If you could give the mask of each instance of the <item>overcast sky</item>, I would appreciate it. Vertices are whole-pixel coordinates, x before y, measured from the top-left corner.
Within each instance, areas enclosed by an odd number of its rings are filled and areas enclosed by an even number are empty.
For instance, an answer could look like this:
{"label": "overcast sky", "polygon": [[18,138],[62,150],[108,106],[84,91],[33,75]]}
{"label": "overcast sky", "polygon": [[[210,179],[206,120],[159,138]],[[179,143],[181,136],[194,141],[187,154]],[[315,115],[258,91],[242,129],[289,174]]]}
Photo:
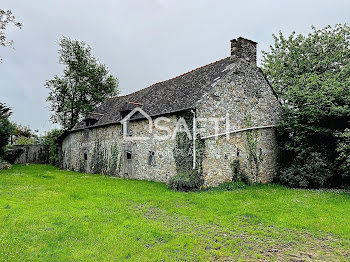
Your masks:
{"label": "overcast sky", "polygon": [[329,24],[350,23],[350,1],[344,0],[292,1],[270,0],[258,1],[206,0],[94,0],[1,0],[0,9],[11,9],[19,22],[23,22],[23,29],[9,28],[7,36],[15,41],[14,49],[0,47],[0,56],[4,58],[0,68],[0,101],[9,104],[13,109],[12,120],[20,124],[29,125],[33,130],[38,129],[42,133],[54,127],[50,122],[50,113],[46,99],[48,92],[44,86],[45,81],[62,72],[62,66],[58,64],[58,39],[63,35],[86,41],[92,48],[92,52],[99,60],[107,65],[113,75],[119,78],[122,94],[126,94],[146,87],[154,83],[171,78],[195,68],[229,56],[230,52],[230,40],[241,36],[258,42],[258,60],[261,61],[261,50],[267,50],[272,43],[272,35],[280,30],[287,34],[294,30],[298,33],[308,33],[312,24],[319,28]]}

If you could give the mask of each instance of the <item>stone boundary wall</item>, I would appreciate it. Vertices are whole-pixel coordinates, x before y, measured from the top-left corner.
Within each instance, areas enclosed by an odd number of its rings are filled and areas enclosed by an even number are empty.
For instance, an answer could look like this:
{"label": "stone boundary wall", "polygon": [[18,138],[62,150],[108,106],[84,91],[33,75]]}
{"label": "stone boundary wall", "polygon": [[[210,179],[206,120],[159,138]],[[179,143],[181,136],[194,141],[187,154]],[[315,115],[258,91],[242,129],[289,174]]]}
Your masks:
{"label": "stone boundary wall", "polygon": [[15,145],[14,144],[13,149],[16,153],[16,157],[14,160],[13,164],[33,163],[42,164],[49,164],[49,145]]}

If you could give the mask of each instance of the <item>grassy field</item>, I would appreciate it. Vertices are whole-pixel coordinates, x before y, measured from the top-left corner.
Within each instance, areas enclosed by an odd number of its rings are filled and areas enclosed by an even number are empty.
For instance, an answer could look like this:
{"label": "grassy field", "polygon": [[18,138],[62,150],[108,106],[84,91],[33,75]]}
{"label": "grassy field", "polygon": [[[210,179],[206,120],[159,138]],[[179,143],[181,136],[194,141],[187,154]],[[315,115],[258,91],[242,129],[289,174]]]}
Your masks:
{"label": "grassy field", "polygon": [[0,170],[0,260],[5,261],[171,261],[185,260],[190,261],[339,261],[347,261],[350,254],[350,194],[334,192],[294,190],[274,185],[257,185],[231,191],[214,190],[188,193],[170,191],[165,184],[152,182],[120,179],[106,176],[63,171],[51,166],[39,165],[18,165],[9,170]]}

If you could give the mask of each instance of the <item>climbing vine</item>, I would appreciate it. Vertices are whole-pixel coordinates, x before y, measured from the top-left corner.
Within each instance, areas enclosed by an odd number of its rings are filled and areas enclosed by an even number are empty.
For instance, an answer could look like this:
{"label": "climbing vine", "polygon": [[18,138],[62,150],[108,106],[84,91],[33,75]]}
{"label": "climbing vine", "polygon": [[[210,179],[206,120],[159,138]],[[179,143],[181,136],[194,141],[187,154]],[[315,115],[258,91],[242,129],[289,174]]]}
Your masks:
{"label": "climbing vine", "polygon": [[[186,132],[177,132],[175,139],[175,148],[173,149],[173,153],[176,165],[177,175],[171,178],[170,185],[173,189],[178,190],[184,190],[186,191],[200,188],[203,184],[202,171],[202,165],[205,145],[204,140],[201,139],[199,134],[196,135],[196,140],[190,139]],[[178,121],[181,116],[186,122],[188,128],[190,133],[193,134],[193,114],[191,111],[187,111],[179,116],[178,117]],[[196,149],[196,167],[197,168],[193,169],[193,148],[194,144]]]}
{"label": "climbing vine", "polygon": [[250,182],[249,178],[244,170],[241,169],[240,160],[238,159],[234,159],[231,164],[232,173],[233,173],[232,181],[235,182],[242,182],[246,184],[250,184]]}
{"label": "climbing vine", "polygon": [[[246,133],[246,149],[248,153],[247,158],[250,170],[251,175],[254,179],[255,182],[257,182],[257,178],[259,173],[260,164],[262,160],[262,158],[261,153],[258,157],[257,147],[258,141],[258,132],[255,130],[248,130]],[[252,127],[252,123],[250,114],[246,113],[245,116],[245,123],[247,128]]]}
{"label": "climbing vine", "polygon": [[79,172],[83,173],[86,172],[86,168],[84,167],[86,167],[85,162],[84,155],[81,155],[79,159]]}
{"label": "climbing vine", "polygon": [[102,146],[100,139],[97,139],[94,146],[90,164],[90,171],[91,169],[92,173],[103,174],[107,173],[108,165],[108,157],[106,149],[103,147]]}
{"label": "climbing vine", "polygon": [[67,169],[69,169],[70,171],[71,167],[71,146],[70,144],[67,148],[66,155],[66,163]]}
{"label": "climbing vine", "polygon": [[121,154],[119,151],[117,142],[115,142],[111,147],[111,156],[110,160],[109,171],[111,175],[118,175],[120,174],[121,166]]}

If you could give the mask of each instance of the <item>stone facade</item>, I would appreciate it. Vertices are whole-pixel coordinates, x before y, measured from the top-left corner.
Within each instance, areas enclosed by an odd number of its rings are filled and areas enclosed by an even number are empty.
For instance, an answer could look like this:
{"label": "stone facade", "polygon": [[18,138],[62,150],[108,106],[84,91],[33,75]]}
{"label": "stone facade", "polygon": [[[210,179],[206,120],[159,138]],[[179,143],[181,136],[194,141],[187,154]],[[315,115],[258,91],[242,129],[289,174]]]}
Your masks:
{"label": "stone facade", "polygon": [[[253,182],[266,183],[272,181],[276,171],[276,162],[277,150],[273,126],[279,118],[281,110],[277,98],[262,72],[256,65],[256,43],[242,38],[231,41],[232,53],[230,58],[212,64],[179,77],[149,88],[141,95],[136,93],[120,99],[131,101],[126,103],[108,101],[107,106],[113,108],[108,111],[106,105],[102,106],[95,126],[85,126],[81,123],[64,138],[62,143],[63,161],[63,168],[78,171],[109,174],[121,177],[164,182],[168,182],[170,177],[176,175],[179,168],[174,155],[175,150],[178,146],[175,134],[179,124],[178,120],[189,115],[196,116],[196,123],[197,139],[201,140],[204,152],[201,161],[195,164],[195,168],[201,171],[204,181],[204,186],[215,186],[223,182],[231,181],[238,176],[243,176]],[[119,110],[123,117],[122,110],[133,108],[136,104],[147,111],[147,105],[153,113],[151,126],[153,131],[149,131],[150,120],[138,116],[130,120],[128,129],[130,137],[126,140],[122,135],[122,127],[120,121],[102,123],[107,114],[112,118],[117,116],[119,112],[111,113]],[[165,90],[170,90],[172,85],[191,85],[190,88],[184,87],[178,90],[179,96],[186,97],[185,93],[187,89],[198,90],[185,102],[186,108],[181,108],[181,102],[172,104],[168,113],[165,108],[158,108],[154,105],[164,103]],[[191,162],[198,149],[191,141],[191,152],[183,157]],[[167,117],[161,122],[162,130],[156,128],[155,124],[157,117]],[[154,100],[144,98],[147,90]],[[169,134],[167,138],[158,139],[159,135]],[[196,78],[195,87],[191,81]],[[147,139],[134,139],[140,136]],[[211,77],[205,73],[216,75]],[[203,79],[197,79],[200,74]],[[176,106],[180,110],[173,110]],[[204,83],[201,87],[198,83]],[[161,87],[162,92],[157,91]],[[146,100],[148,104],[142,104]],[[252,130],[243,130],[248,128]]]}
{"label": "stone facade", "polygon": [[[218,133],[226,133],[226,117],[229,121],[230,125],[229,130],[238,130],[251,127],[271,126],[275,124],[279,117],[281,112],[281,108],[271,88],[265,79],[263,73],[255,66],[243,60],[238,60],[227,68],[229,72],[223,79],[218,79],[212,92],[205,95],[199,102],[197,106],[197,113],[198,117],[206,119],[211,118],[222,118],[222,121],[218,123],[219,128]],[[232,166],[234,161],[240,161],[240,168],[244,170],[250,181],[265,183],[272,181],[276,171],[276,165],[277,149],[273,127],[266,128],[229,134],[228,140],[226,135],[205,139],[206,153],[203,163],[203,171],[206,185],[211,186],[216,185],[224,181],[228,181],[232,180],[233,167]],[[206,137],[214,134],[215,124],[213,121],[205,121],[201,127],[201,137]]]}
{"label": "stone facade", "polygon": [[[122,126],[119,124],[73,132],[64,139],[62,146],[63,158],[63,168],[73,170],[93,173],[95,167],[93,161],[96,149],[103,152],[103,157],[99,159],[103,165],[100,173],[129,178],[158,181],[167,183],[170,177],[176,173],[176,167],[173,156],[173,149],[175,146],[175,140],[170,137],[163,140],[156,139],[156,137],[164,134],[163,132],[155,130],[153,133],[149,134],[149,122],[144,120],[130,122],[131,137],[146,137],[149,139],[136,141],[126,141],[121,134]],[[176,116],[169,116],[170,122],[161,125],[173,132],[176,125]]]}

